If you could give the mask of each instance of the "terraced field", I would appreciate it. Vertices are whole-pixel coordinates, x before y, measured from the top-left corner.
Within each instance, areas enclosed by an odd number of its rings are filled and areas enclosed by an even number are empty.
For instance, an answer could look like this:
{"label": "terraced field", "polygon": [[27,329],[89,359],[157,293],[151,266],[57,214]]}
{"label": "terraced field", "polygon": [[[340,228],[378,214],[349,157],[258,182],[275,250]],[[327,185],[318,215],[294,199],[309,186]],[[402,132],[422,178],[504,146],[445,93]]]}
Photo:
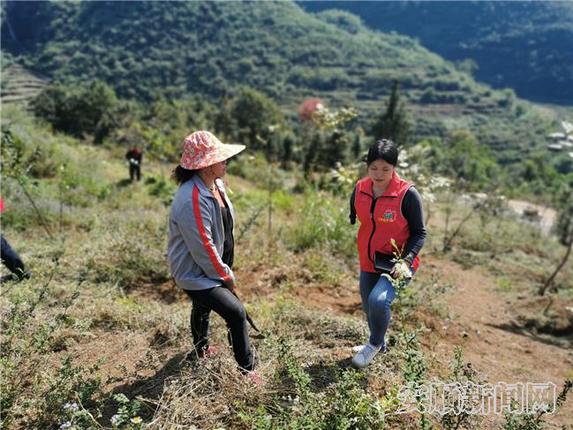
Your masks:
{"label": "terraced field", "polygon": [[16,64],[12,64],[7,67],[2,69],[0,83],[1,81],[1,100],[3,104],[20,103],[27,103],[40,93],[43,87],[49,82],[48,79],[27,69],[20,65]]}

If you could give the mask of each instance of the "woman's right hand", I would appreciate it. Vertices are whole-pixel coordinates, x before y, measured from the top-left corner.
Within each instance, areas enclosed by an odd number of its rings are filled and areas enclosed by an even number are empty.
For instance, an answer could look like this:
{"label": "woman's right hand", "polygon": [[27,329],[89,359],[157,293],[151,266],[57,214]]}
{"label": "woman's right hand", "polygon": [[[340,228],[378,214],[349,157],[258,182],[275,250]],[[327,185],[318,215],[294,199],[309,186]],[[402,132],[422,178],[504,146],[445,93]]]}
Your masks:
{"label": "woman's right hand", "polygon": [[408,279],[412,278],[412,273],[410,268],[408,264],[404,261],[400,261],[395,264],[390,273],[391,277],[395,279]]}
{"label": "woman's right hand", "polygon": [[232,292],[234,291],[236,287],[236,283],[234,277],[231,277],[230,281],[224,282],[224,286],[230,290]]}

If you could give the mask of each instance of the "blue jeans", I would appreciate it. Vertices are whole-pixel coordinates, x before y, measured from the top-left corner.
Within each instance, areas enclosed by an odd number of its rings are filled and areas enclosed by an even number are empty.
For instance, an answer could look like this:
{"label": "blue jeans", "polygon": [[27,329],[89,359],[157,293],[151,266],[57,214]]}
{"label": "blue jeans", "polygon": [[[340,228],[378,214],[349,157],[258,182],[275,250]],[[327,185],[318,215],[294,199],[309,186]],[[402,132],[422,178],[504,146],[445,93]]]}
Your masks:
{"label": "blue jeans", "polygon": [[392,284],[386,277],[382,277],[379,273],[362,272],[361,270],[359,283],[363,309],[366,315],[370,331],[370,335],[369,342],[373,345],[380,346],[383,351],[386,349],[385,341],[385,335],[391,319],[391,304],[396,296],[394,288]]}

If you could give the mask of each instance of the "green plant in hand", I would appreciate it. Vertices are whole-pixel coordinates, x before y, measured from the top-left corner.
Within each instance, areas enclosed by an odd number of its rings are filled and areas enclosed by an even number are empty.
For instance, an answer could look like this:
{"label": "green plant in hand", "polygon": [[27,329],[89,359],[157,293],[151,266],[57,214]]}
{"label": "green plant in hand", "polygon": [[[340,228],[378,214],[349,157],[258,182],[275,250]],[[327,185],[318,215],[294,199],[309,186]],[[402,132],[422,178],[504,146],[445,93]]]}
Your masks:
{"label": "green plant in hand", "polygon": [[406,287],[409,283],[412,277],[412,273],[410,269],[410,265],[401,257],[403,252],[403,250],[399,248],[395,240],[391,238],[391,243],[394,251],[393,252],[395,265],[391,274],[384,273],[382,276],[388,279],[392,284],[398,296],[403,292]]}

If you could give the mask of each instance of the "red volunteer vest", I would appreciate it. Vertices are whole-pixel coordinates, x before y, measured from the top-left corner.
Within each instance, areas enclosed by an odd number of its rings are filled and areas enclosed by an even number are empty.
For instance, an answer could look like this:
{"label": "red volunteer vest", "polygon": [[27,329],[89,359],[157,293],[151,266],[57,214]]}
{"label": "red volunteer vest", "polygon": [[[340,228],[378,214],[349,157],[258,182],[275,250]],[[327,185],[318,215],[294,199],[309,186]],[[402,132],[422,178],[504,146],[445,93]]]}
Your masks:
{"label": "red volunteer vest", "polygon": [[[356,214],[360,224],[357,239],[357,245],[361,271],[375,273],[374,260],[375,250],[386,254],[392,254],[396,251],[392,248],[391,239],[395,240],[401,251],[405,246],[410,234],[408,223],[401,210],[402,202],[405,194],[413,184],[401,179],[395,171],[390,183],[382,196],[374,198],[371,179],[367,177],[357,182],[354,203]],[[412,264],[412,269],[417,270],[419,265],[419,259],[417,255]]]}

